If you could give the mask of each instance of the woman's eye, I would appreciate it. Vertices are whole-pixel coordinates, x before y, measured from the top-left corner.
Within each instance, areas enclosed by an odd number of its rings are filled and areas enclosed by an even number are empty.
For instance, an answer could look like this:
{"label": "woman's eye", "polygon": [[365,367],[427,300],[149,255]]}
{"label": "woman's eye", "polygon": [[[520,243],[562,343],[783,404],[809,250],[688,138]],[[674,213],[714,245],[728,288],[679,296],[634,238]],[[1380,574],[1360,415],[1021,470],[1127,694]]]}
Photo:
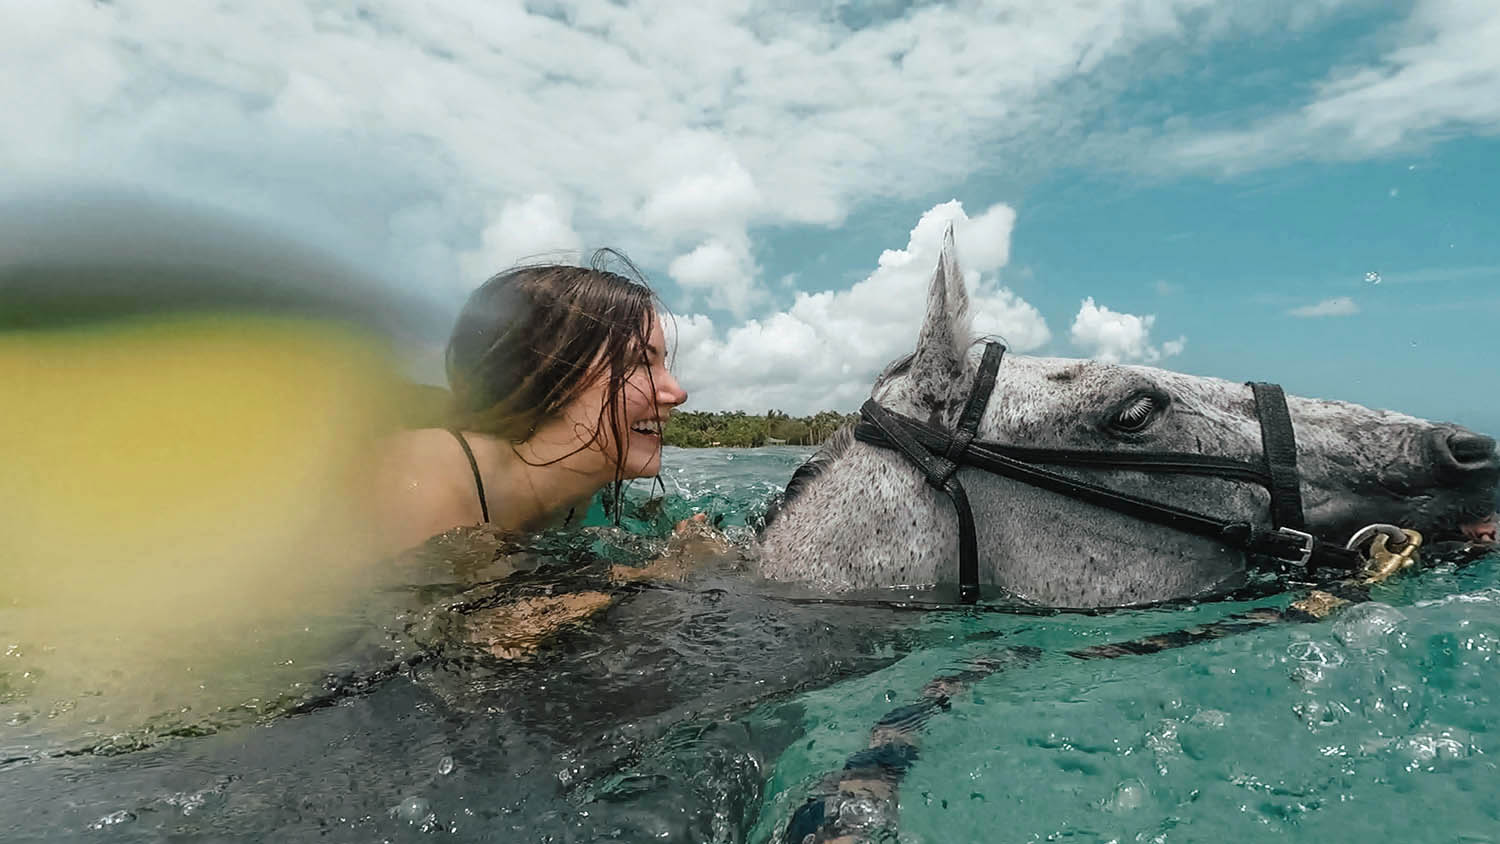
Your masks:
{"label": "woman's eye", "polygon": [[1128,433],[1136,433],[1145,429],[1156,417],[1160,409],[1160,404],[1157,398],[1148,394],[1138,396],[1133,399],[1117,413],[1112,423],[1116,429]]}

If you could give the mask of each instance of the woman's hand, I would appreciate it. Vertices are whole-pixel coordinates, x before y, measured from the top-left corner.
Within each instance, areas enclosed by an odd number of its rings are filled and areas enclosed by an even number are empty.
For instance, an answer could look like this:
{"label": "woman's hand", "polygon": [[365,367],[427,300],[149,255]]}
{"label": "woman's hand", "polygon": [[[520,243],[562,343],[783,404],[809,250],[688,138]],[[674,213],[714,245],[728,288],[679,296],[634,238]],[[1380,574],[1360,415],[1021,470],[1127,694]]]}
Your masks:
{"label": "woman's hand", "polygon": [[721,557],[729,551],[731,546],[726,536],[710,522],[707,514],[700,513],[677,523],[667,549],[660,557],[643,567],[615,565],[611,569],[611,578],[620,581],[655,580],[682,580],[693,570],[703,563]]}

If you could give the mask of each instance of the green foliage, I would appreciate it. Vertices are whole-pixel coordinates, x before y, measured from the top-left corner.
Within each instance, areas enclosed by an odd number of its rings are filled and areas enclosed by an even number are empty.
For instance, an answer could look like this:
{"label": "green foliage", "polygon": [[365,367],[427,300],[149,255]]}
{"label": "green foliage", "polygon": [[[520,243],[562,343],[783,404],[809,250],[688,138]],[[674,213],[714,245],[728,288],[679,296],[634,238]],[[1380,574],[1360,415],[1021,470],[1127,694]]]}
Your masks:
{"label": "green foliage", "polygon": [[673,413],[663,433],[664,444],[685,447],[756,447],[779,441],[794,445],[820,444],[840,427],[857,419],[857,415],[824,411],[807,417],[793,417],[778,410],[771,410],[763,415],[750,415],[740,411],[717,412],[677,411]]}

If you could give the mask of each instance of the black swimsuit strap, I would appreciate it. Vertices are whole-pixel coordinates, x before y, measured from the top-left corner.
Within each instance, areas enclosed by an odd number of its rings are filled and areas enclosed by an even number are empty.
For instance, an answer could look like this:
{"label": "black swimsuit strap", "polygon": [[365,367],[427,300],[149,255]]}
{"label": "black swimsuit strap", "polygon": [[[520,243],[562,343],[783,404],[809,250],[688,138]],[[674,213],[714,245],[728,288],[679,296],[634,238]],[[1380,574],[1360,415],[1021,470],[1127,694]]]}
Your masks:
{"label": "black swimsuit strap", "polygon": [[456,438],[469,462],[474,478],[477,493],[483,519],[486,524],[490,521],[484,489],[477,462],[468,443],[461,433],[455,429],[447,429]]}

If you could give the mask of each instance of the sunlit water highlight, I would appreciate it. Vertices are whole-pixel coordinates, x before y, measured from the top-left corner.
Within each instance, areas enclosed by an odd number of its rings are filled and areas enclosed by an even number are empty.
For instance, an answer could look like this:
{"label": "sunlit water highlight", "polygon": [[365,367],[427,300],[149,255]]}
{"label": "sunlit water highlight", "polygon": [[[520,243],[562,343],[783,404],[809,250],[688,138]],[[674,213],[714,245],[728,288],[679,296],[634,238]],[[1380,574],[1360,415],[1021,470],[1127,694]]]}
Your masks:
{"label": "sunlit water highlight", "polygon": [[[640,561],[660,551],[673,521],[695,511],[708,511],[741,540],[769,495],[780,488],[809,449],[667,451],[664,500],[654,503],[644,482],[632,491],[626,535],[607,528],[596,505],[587,533],[533,542],[518,564],[499,562],[481,539],[451,544],[376,579],[355,607],[298,606],[302,627],[339,630],[315,649],[320,662],[298,677],[258,674],[247,664],[184,664],[257,699],[248,708],[184,713],[164,691],[130,724],[57,723],[70,698],[54,689],[42,701],[29,671],[56,642],[15,642],[5,635],[15,617],[0,613],[0,756],[14,759],[0,768],[0,840],[156,840],[172,835],[276,840],[647,841],[773,841],[819,781],[867,743],[871,725],[937,675],[1000,648],[1035,647],[1039,658],[977,682],[928,723],[895,807],[902,842],[1257,840],[1270,834],[1320,841],[1493,841],[1500,820],[1494,721],[1500,710],[1500,561],[1495,554],[1460,568],[1442,566],[1377,589],[1374,601],[1321,624],[1281,625],[1161,654],[1082,662],[1064,651],[1207,623],[1253,606],[1239,602],[1095,616],[922,613],[785,603],[732,567],[700,574],[679,585],[626,591],[604,617],[556,637],[529,661],[502,663],[462,643],[453,601],[503,573],[499,593],[519,596],[601,586],[606,561]],[[251,651],[264,663],[303,658],[290,625]],[[60,756],[102,743],[108,753]],[[178,730],[146,729],[153,719]]]}

